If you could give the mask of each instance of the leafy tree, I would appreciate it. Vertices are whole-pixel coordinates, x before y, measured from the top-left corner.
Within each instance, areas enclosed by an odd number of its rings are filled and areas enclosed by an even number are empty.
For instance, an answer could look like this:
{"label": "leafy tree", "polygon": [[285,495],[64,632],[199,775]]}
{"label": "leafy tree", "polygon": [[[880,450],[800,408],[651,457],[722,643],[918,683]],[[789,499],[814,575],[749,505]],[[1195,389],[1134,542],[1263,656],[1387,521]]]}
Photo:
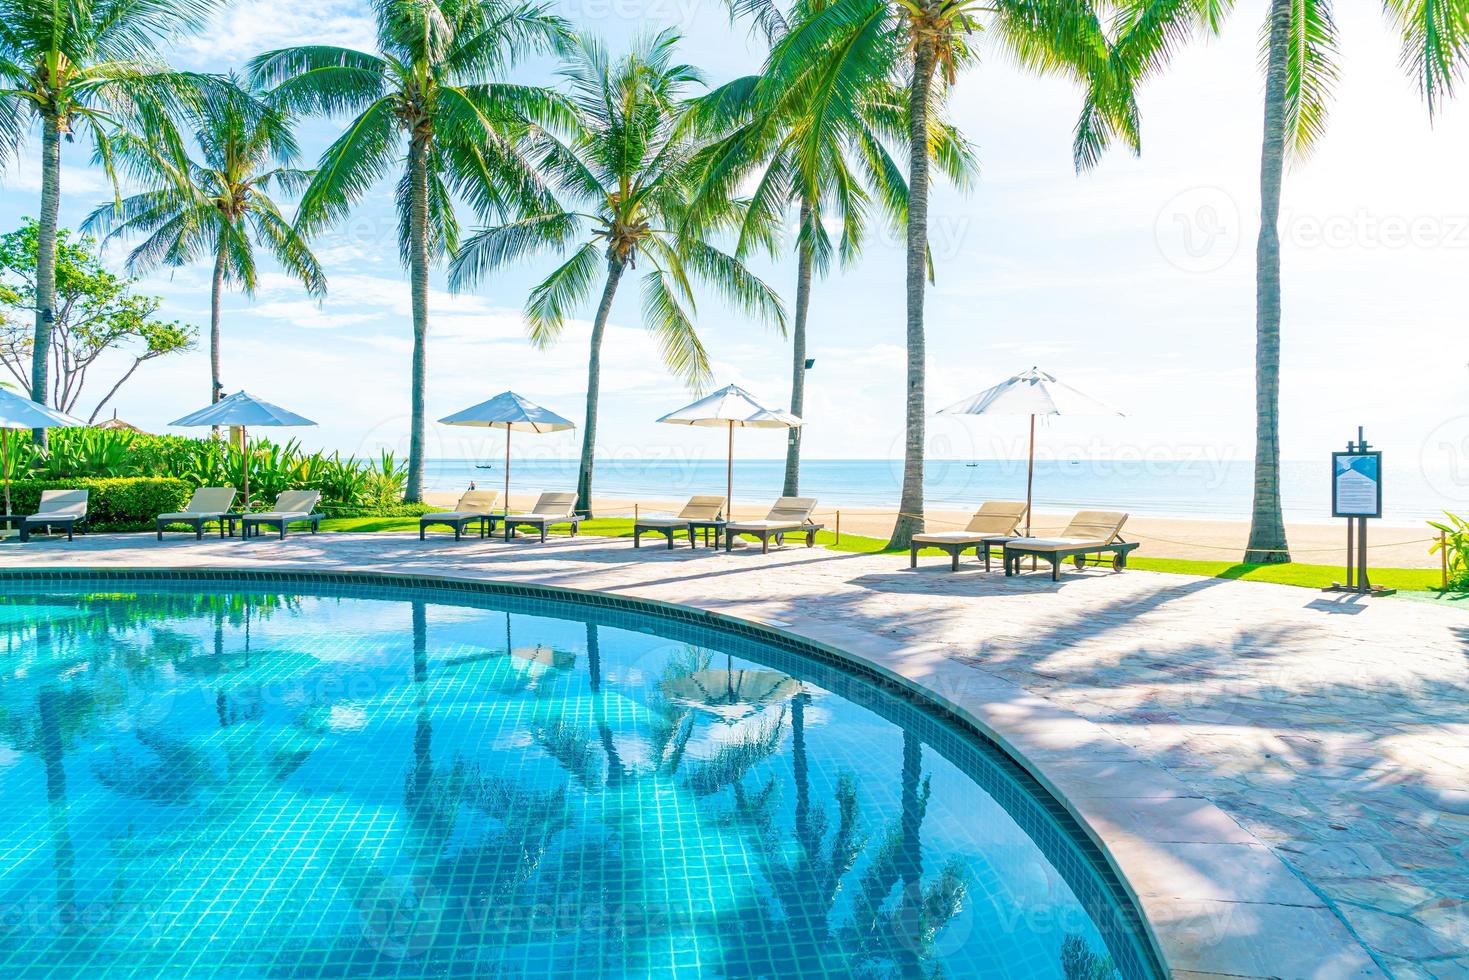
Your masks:
{"label": "leafy tree", "polygon": [[304,237],[284,217],[269,192],[277,188],[290,192],[306,187],[312,173],[290,167],[299,153],[287,119],[240,87],[234,76],[213,85],[184,116],[200,155],[197,161],[181,148],[174,154],[139,136],[124,135],[114,139],[114,155],[148,191],[98,207],[82,227],[104,230],[109,236],[145,235],[128,257],[128,270],[142,275],[162,264],[179,267],[209,256],[212,260],[210,345],[211,401],[219,401],[221,300],[225,287],[233,287],[252,297],[258,283],[255,244],[263,246],[283,269],[317,297],[326,294],[326,277]]}
{"label": "leafy tree", "polygon": [[378,53],[316,45],[266,52],[249,63],[253,84],[275,86],[273,97],[284,111],[352,116],[346,130],[323,155],[301,202],[298,225],[308,232],[340,220],[380,181],[396,170],[400,255],[410,274],[413,330],[411,430],[406,500],[419,502],[423,486],[426,362],[430,266],[459,248],[456,201],[462,200],[485,216],[543,212],[550,199],[518,145],[528,130],[572,122],[564,101],[549,89],[503,82],[505,71],[523,57],[564,49],[569,34],[566,23],[539,5],[511,0],[370,0],[377,22]]}
{"label": "leafy tree", "polygon": [[[167,114],[191,88],[191,78],[169,71],[157,58],[156,47],[162,41],[182,31],[199,28],[223,0],[0,0],[0,163],[17,151],[34,125],[40,126],[42,180],[38,227],[39,249],[35,280],[33,355],[28,388],[42,397],[49,388],[50,336],[56,311],[57,227],[61,190],[60,148],[62,139],[71,142],[79,132],[88,136],[99,161],[110,170],[112,134],[129,125],[157,140],[172,139]],[[45,430],[36,431],[37,441],[44,446]]]}
{"label": "leafy tree", "polygon": [[[813,274],[827,275],[834,252],[844,266],[859,255],[874,202],[897,227],[907,220],[907,186],[901,169],[888,147],[907,142],[907,108],[901,89],[885,76],[863,76],[849,84],[814,65],[806,77],[793,84],[776,85],[771,74],[738,78],[698,101],[699,124],[721,134],[721,139],[702,154],[706,168],[699,193],[701,200],[725,200],[746,183],[754,186],[740,229],[736,255],[742,258],[759,249],[776,258],[788,245],[782,230],[789,211],[796,211],[796,290],[792,324],[792,378],[790,412],[803,415],[808,323]],[[972,150],[953,127],[937,120],[931,126],[930,152],[934,162],[956,185],[965,186],[977,168]],[[773,45],[826,8],[823,1],[796,3],[788,13],[768,4],[731,1],[733,15],[750,14]],[[799,496],[800,427],[789,429],[783,495]],[[835,244],[826,226],[828,218],[841,229]]]}
{"label": "leafy tree", "polygon": [[[1262,64],[1265,75],[1263,136],[1260,173],[1261,219],[1256,254],[1256,445],[1251,529],[1244,562],[1275,563],[1291,561],[1280,496],[1279,407],[1281,314],[1281,263],[1278,224],[1286,160],[1307,157],[1324,134],[1332,95],[1339,76],[1339,52],[1333,0],[1270,0],[1262,33]],[[1384,12],[1401,43],[1400,63],[1417,82],[1431,118],[1452,91],[1469,61],[1469,0],[1382,0]],[[1127,0],[1122,4],[1115,73],[1130,76],[1129,88],[1161,69],[1194,34],[1217,32],[1233,5],[1227,0],[1185,0],[1161,5],[1149,0]],[[1107,98],[1089,98],[1083,117]]]}
{"label": "leafy tree", "polygon": [[36,401],[48,402],[63,412],[74,413],[92,369],[104,355],[114,351],[131,358],[131,362],[93,409],[88,420],[93,420],[143,363],[194,347],[197,328],[155,317],[162,299],[133,292],[137,280],[109,273],[100,261],[95,240],[63,230],[56,235],[57,255],[55,282],[57,303],[49,349],[51,391],[38,393],[29,389],[25,365],[32,360],[34,339],[23,322],[10,314],[14,311],[29,311],[37,301],[41,229],[37,221],[28,219],[21,229],[0,236],[0,361]]}
{"label": "leafy tree", "polygon": [[[1116,87],[1129,76],[1112,70],[1110,39],[1097,14],[1103,0],[832,0],[789,31],[772,52],[765,72],[777,92],[819,77],[832,87],[863,85],[870,79],[887,79],[899,87],[907,104],[908,172],[906,283],[907,360],[905,462],[899,515],[888,546],[906,549],[913,534],[923,528],[926,342],[924,324],[925,283],[931,271],[927,229],[934,106],[977,52],[972,40],[987,39],[1024,67],[1039,74],[1057,74],[1083,81],[1106,97],[1096,99],[1096,111],[1107,131],[1133,137],[1131,121],[1118,115]],[[749,6],[768,6],[771,0],[750,0]]]}
{"label": "leafy tree", "polygon": [[578,482],[577,510],[590,514],[603,338],[622,275],[642,261],[646,266],[641,285],[644,326],[656,337],[667,368],[696,389],[711,378],[707,353],[696,332],[693,280],[702,281],[738,308],[784,330],[784,313],[779,298],[736,258],[717,248],[685,221],[696,170],[690,165],[699,146],[685,123],[684,91],[702,79],[696,68],[672,61],[678,36],[668,29],[638,44],[630,54],[614,63],[599,42],[583,38],[561,75],[569,82],[580,127],[569,144],[539,136],[543,170],[587,211],[548,208],[477,232],[466,241],[451,270],[451,284],[464,288],[503,264],[546,250],[572,255],[531,291],[524,311],[532,342],[545,348],[559,340],[569,313],[592,296],[600,269],[606,268],[591,333],[586,410]]}

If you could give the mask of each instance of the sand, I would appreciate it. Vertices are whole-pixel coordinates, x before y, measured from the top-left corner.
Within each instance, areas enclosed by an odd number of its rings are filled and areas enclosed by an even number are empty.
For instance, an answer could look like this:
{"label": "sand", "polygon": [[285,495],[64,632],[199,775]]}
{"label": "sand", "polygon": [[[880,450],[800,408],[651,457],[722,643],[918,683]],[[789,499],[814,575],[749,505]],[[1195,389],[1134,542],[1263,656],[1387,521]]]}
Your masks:
{"label": "sand", "polygon": [[[1141,556],[1234,562],[1242,557],[1248,534],[1248,522],[1148,516],[1135,516],[1128,521],[1123,536],[1142,545],[1136,553]],[[1440,558],[1427,552],[1434,532],[1426,526],[1387,526],[1373,521],[1369,529],[1370,563],[1376,567],[1438,568]],[[1298,523],[1287,526],[1293,560],[1303,563],[1329,565],[1345,563],[1345,521],[1323,524]],[[884,539],[889,535],[895,519],[895,509],[840,508],[841,532]],[[682,506],[683,500],[595,498],[594,514],[600,517],[633,516],[636,507],[643,513],[674,513]],[[970,515],[952,511],[928,511],[927,520],[930,530],[962,529]],[[1033,523],[1034,534],[1059,533],[1070,515],[1038,512]],[[458,496],[453,492],[427,492],[426,501],[437,506],[452,507]],[[836,528],[838,509],[822,506],[815,517],[831,530]],[[765,516],[761,505],[740,505],[735,505],[735,517],[756,518]],[[533,495],[512,494],[512,502],[517,509],[528,509],[534,502]]]}

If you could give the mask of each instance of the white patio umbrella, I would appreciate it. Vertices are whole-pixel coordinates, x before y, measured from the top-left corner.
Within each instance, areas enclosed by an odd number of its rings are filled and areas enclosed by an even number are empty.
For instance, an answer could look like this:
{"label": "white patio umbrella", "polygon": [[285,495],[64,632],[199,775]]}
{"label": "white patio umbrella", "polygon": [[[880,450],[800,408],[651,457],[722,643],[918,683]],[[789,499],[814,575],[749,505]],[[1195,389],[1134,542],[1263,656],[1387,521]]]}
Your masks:
{"label": "white patio umbrella", "polygon": [[9,433],[12,429],[31,430],[44,428],[83,427],[86,423],[69,415],[45,406],[13,392],[0,388],[0,467],[3,471],[5,514],[11,514],[9,470]]}
{"label": "white patio umbrella", "polygon": [[176,420],[169,425],[182,427],[225,426],[241,427],[244,505],[243,510],[248,511],[250,505],[248,428],[254,426],[316,426],[315,422],[259,399],[242,390],[198,411]]}
{"label": "white patio umbrella", "polygon": [[486,401],[439,420],[441,424],[504,429],[506,433],[505,450],[505,478],[504,505],[507,515],[510,511],[510,483],[511,433],[516,430],[537,433],[546,433],[575,429],[574,423],[534,403],[511,391],[506,391]]}
{"label": "white patio umbrella", "polygon": [[1035,429],[1037,416],[1072,415],[1124,415],[1121,411],[1057,380],[1054,376],[1033,367],[1002,383],[940,410],[939,414],[986,415],[1029,415],[1030,421],[1026,500],[1026,536],[1030,534],[1035,451]]}
{"label": "white patio umbrella", "polygon": [[702,399],[658,419],[660,423],[726,428],[728,433],[726,509],[732,509],[733,437],[735,428],[745,427],[764,428],[794,428],[805,424],[802,419],[786,411],[767,408],[759,403],[745,390],[735,385],[730,385]]}

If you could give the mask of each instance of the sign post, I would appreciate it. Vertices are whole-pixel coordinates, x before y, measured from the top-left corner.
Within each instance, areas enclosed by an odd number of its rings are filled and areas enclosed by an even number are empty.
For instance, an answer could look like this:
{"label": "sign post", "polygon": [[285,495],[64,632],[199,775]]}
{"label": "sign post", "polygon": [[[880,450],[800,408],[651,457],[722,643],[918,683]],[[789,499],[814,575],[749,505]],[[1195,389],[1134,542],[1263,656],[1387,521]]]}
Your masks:
{"label": "sign post", "polygon": [[1371,448],[1364,435],[1363,428],[1359,427],[1356,441],[1348,442],[1346,451],[1332,452],[1332,516],[1347,519],[1346,579],[1344,583],[1336,583],[1323,591],[1382,596],[1393,594],[1395,590],[1371,586],[1368,576],[1368,545],[1367,523],[1369,519],[1380,519],[1382,514],[1382,453]]}

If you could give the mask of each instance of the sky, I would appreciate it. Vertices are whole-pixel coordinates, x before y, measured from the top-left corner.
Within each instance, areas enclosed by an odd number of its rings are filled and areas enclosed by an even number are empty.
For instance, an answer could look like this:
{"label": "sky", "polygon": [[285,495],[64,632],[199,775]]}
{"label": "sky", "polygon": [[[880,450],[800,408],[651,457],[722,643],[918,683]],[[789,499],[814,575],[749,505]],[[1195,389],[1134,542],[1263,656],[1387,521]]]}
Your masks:
{"label": "sky", "polygon": [[[1093,173],[1075,175],[1069,145],[1080,94],[1070,82],[1025,75],[981,38],[981,64],[963,75],[949,102],[952,119],[976,146],[982,173],[967,193],[940,184],[930,207],[937,283],[927,299],[929,406],[933,411],[1034,365],[1122,409],[1126,417],[1053,419],[1044,438],[1056,458],[1248,460],[1253,452],[1254,261],[1262,100],[1257,38],[1263,4],[1241,4],[1221,37],[1198,40],[1142,92],[1143,154],[1114,151]],[[1451,104],[1431,122],[1377,4],[1337,3],[1343,53],[1341,79],[1325,140],[1287,173],[1282,221],[1284,276],[1282,450],[1287,459],[1323,459],[1362,426],[1393,463],[1469,476],[1469,347],[1463,290],[1469,253],[1469,105]],[[318,428],[289,431],[305,445],[358,453],[407,449],[410,339],[408,287],[397,256],[391,187],[385,185],[315,246],[329,276],[330,296],[321,304],[273,269],[254,298],[225,299],[224,382],[317,420]],[[899,458],[902,448],[904,309],[902,237],[880,229],[858,262],[816,284],[811,307],[805,453],[812,458]],[[497,274],[471,295],[451,295],[438,274],[431,300],[428,409],[433,420],[510,388],[576,421],[583,417],[588,320],[575,320],[552,351],[527,344],[520,312],[529,286],[554,267],[549,256]],[[654,423],[695,396],[664,371],[641,322],[636,288],[621,290],[604,346],[599,456],[701,458],[723,452],[707,431]],[[202,71],[238,68],[256,52],[311,40],[371,48],[366,8],[355,0],[240,0],[204,35],[179,40],[170,59]],[[570,0],[559,11],[618,50],[642,32],[673,25],[683,33],[682,54],[715,84],[758,69],[764,47],[711,0]],[[712,355],[716,385],[740,383],[773,407],[789,402],[789,345],[780,336],[701,296],[698,329]],[[122,417],[153,432],[208,401],[207,350],[148,363],[115,401]],[[930,457],[1013,458],[1024,455],[1025,420],[935,417],[929,423]],[[154,273],[140,288],[164,297],[163,315],[208,327],[208,267]],[[63,225],[73,226],[110,191],[80,143],[63,148]],[[39,171],[32,155],[0,175],[0,227],[14,227],[38,205]],[[429,455],[480,458],[498,452],[497,437],[429,424]],[[339,119],[301,122],[302,155],[308,165],[340,130]],[[752,264],[790,303],[796,274],[790,258]],[[783,433],[751,432],[741,452],[766,459],[783,454]],[[575,433],[521,441],[538,456],[574,456]],[[519,69],[517,79],[546,80],[549,65]],[[106,391],[96,380],[84,408]]]}

